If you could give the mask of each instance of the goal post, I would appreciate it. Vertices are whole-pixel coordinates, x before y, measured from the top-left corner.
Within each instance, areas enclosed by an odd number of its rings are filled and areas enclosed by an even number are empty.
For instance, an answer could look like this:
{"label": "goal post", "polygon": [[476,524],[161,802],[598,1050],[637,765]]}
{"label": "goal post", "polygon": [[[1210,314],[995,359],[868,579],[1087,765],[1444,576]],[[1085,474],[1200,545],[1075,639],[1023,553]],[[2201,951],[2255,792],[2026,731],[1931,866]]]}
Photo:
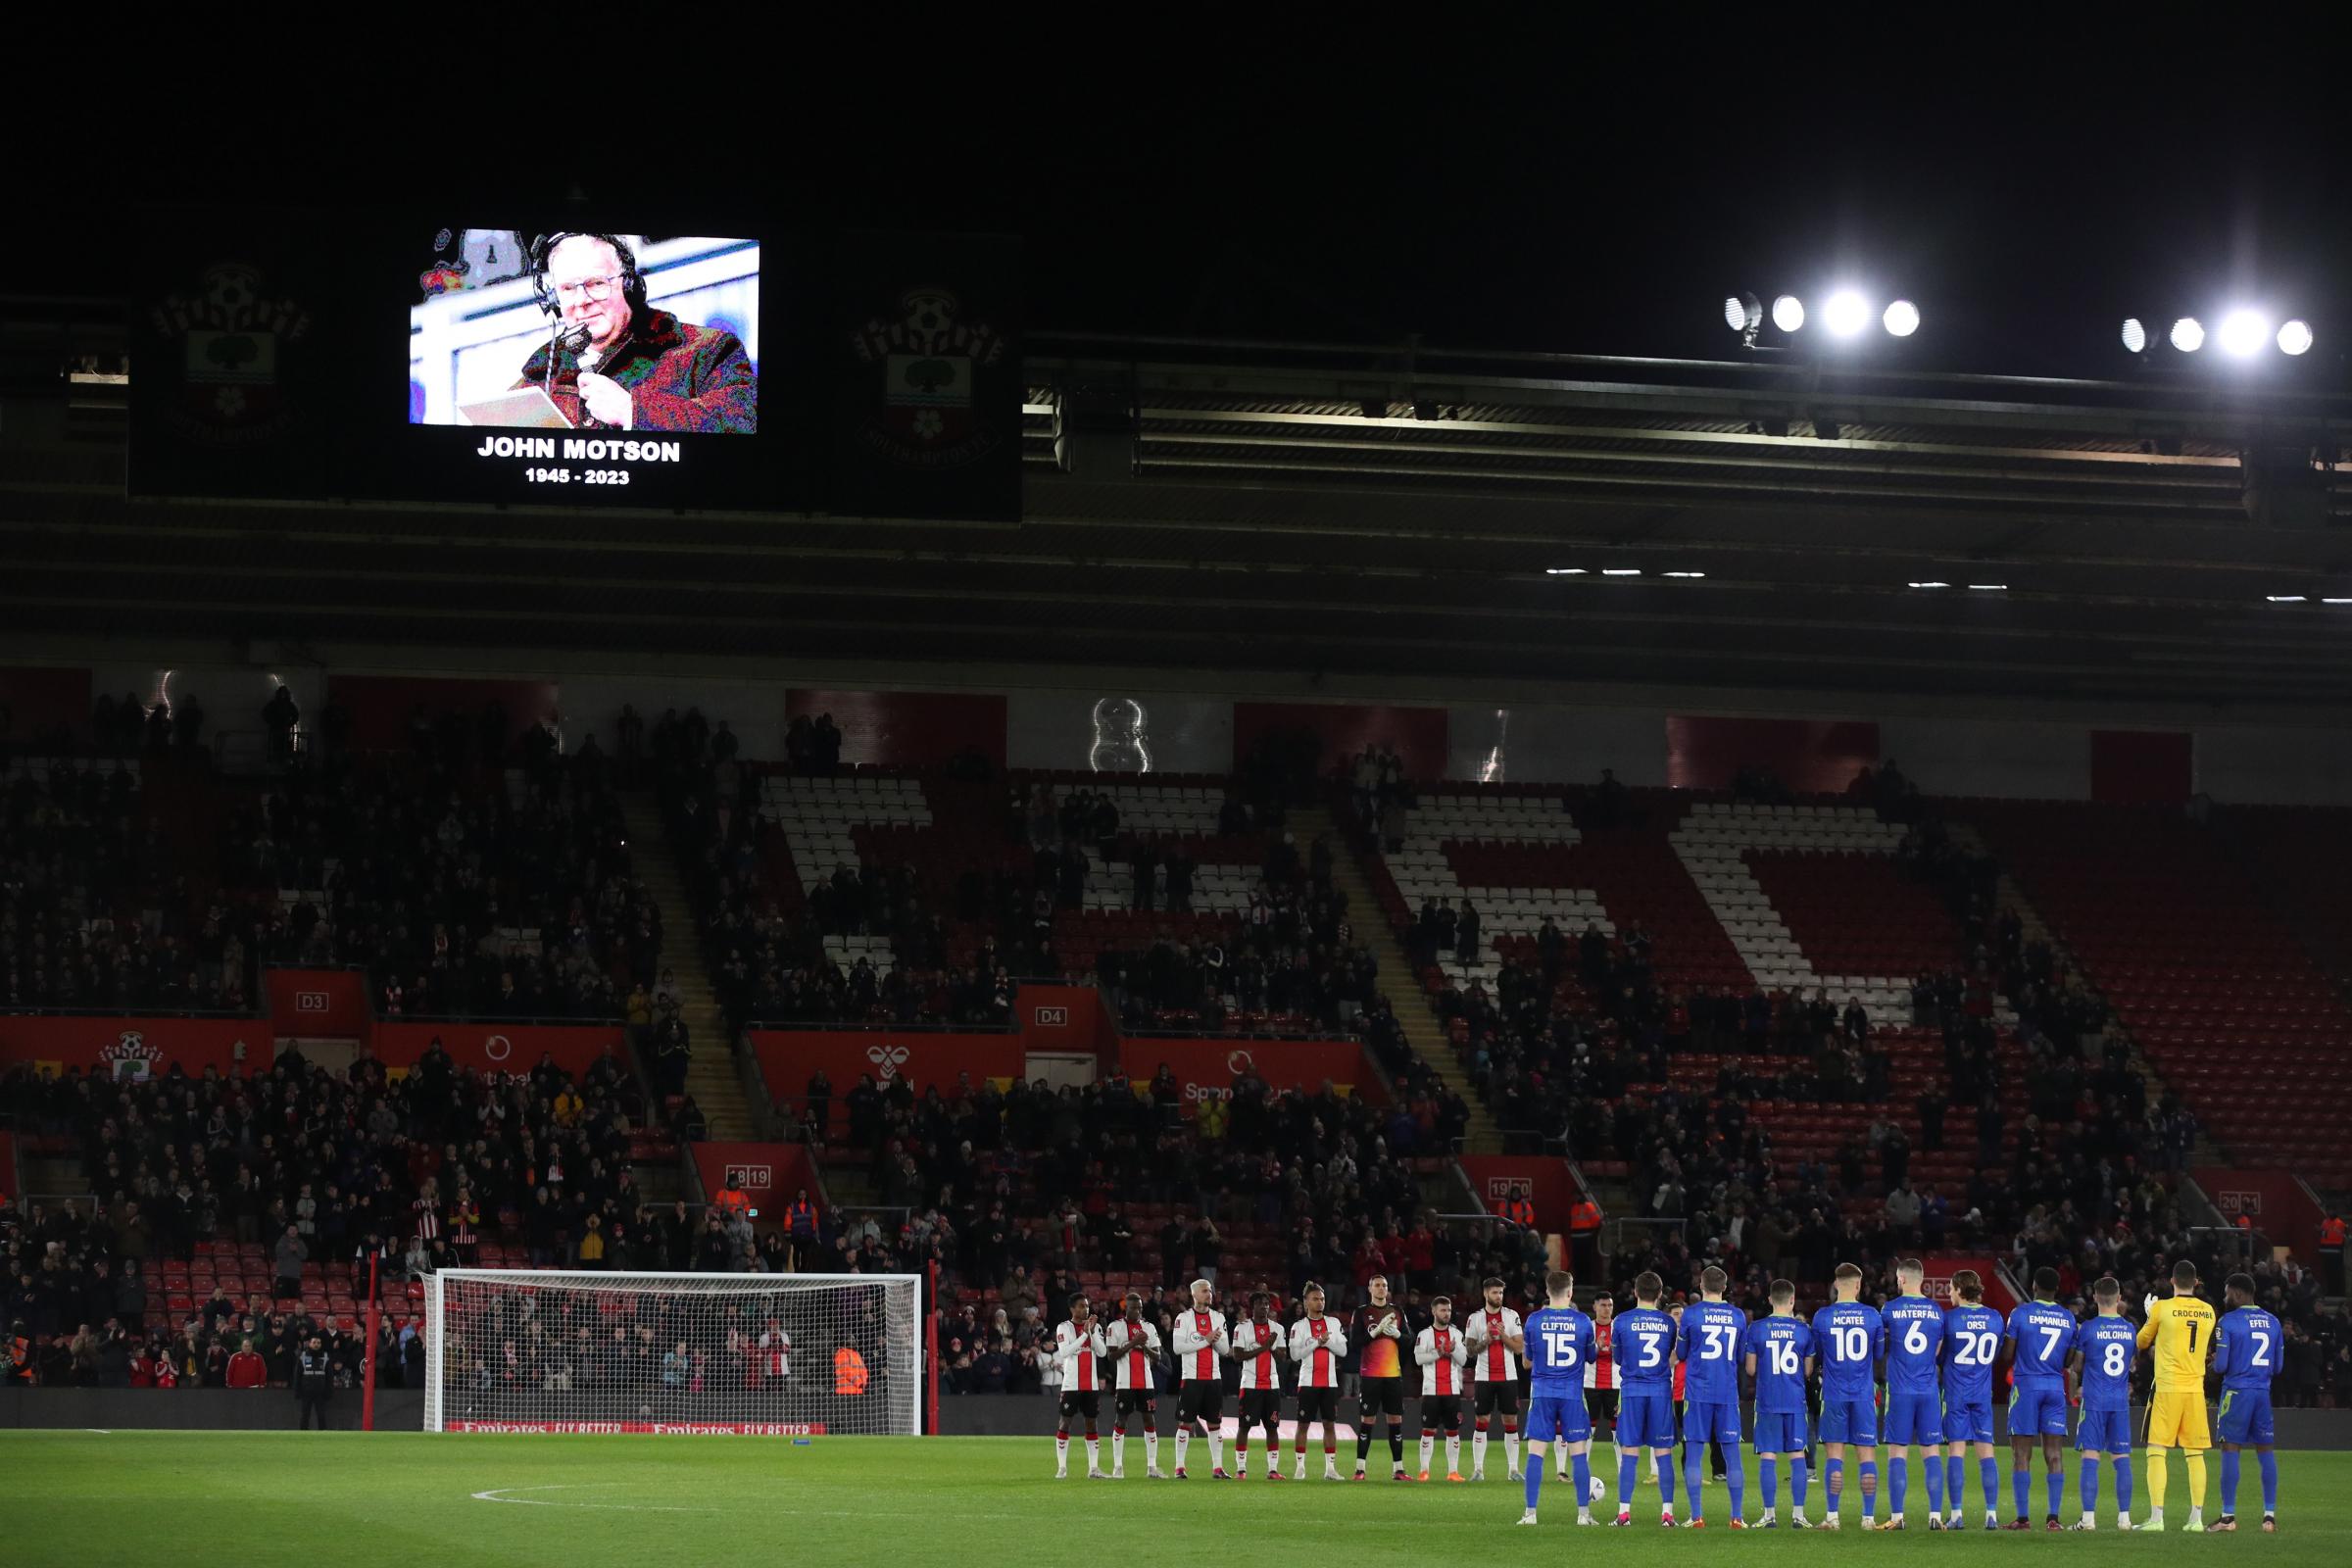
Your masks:
{"label": "goal post", "polygon": [[922,1431],[921,1279],[915,1275],[622,1273],[554,1270],[443,1269],[428,1281],[425,1317],[426,1431],[777,1435],[916,1435]]}

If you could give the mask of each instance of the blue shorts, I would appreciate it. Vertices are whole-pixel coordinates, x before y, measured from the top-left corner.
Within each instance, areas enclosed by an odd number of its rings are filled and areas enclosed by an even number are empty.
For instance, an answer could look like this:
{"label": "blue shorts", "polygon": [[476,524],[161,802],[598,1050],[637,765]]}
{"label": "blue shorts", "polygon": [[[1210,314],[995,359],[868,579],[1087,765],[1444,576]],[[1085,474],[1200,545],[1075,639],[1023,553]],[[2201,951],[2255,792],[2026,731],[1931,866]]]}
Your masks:
{"label": "blue shorts", "polygon": [[1673,1408],[1670,1396],[1664,1393],[1634,1393],[1629,1391],[1622,1394],[1616,1433],[1616,1443],[1620,1448],[1671,1447],[1675,1440]]}
{"label": "blue shorts", "polygon": [[1942,1413],[1941,1429],[1943,1440],[1949,1442],[1990,1444],[1994,1442],[1994,1430],[1991,1406],[1986,1402],[1974,1402],[1955,1404],[1947,1402]]}
{"label": "blue shorts", "polygon": [[1933,1394],[1889,1394],[1885,1422],[1885,1442],[1890,1446],[1936,1445],[1943,1441],[1940,1397]]}
{"label": "blue shorts", "polygon": [[2086,1407],[2082,1411],[2076,1435],[2076,1446],[2082,1452],[2127,1455],[2132,1451],[2131,1433],[2131,1412],[2127,1409],[2091,1409]]}
{"label": "blue shorts", "polygon": [[1755,1417],[1754,1448],[1760,1454],[1801,1454],[1807,1447],[1807,1417],[1803,1411],[1775,1412],[1759,1410]]}
{"label": "blue shorts", "polygon": [[2065,1437],[2068,1432],[2068,1407],[2063,1383],[2017,1383],[2013,1388],[2008,1417],[2008,1427],[2011,1438],[2041,1436]]}
{"label": "blue shorts", "polygon": [[2242,1389],[2224,1389],[2219,1415],[2219,1436],[2223,1443],[2237,1446],[2269,1446],[2274,1445],[2274,1424],[2272,1398],[2268,1392]]}
{"label": "blue shorts", "polygon": [[1682,1437],[1686,1445],[1705,1445],[1713,1441],[1733,1446],[1741,1441],[1741,1423],[1739,1403],[1730,1401],[1686,1401]]}
{"label": "blue shorts", "polygon": [[1581,1389],[1571,1396],[1534,1395],[1522,1427],[1528,1441],[1545,1443],[1558,1442],[1572,1444],[1590,1441],[1592,1432]]}
{"label": "blue shorts", "polygon": [[1872,1399],[1833,1400],[1825,1397],[1822,1406],[1819,1434],[1822,1443],[1873,1446],[1878,1443],[1876,1406]]}

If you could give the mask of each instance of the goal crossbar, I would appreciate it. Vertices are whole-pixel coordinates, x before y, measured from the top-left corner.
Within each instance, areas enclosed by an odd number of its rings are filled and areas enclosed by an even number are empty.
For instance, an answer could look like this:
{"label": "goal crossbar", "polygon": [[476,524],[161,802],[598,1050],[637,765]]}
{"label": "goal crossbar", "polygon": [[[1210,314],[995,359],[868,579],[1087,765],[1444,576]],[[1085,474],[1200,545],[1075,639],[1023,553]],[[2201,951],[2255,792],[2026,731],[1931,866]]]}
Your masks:
{"label": "goal crossbar", "polygon": [[922,1429],[921,1276],[443,1269],[428,1278],[425,1307],[425,1429],[431,1431],[766,1435],[915,1435]]}

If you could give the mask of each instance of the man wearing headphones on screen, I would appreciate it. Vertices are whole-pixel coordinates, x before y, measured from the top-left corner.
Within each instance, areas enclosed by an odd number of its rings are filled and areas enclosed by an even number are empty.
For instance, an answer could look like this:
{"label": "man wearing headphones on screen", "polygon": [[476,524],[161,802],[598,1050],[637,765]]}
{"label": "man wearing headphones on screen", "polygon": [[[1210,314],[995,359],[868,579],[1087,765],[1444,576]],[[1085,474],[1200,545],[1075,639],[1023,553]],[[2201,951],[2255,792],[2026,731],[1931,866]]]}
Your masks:
{"label": "man wearing headphones on screen", "polygon": [[618,236],[560,232],[535,239],[531,251],[534,291],[555,324],[551,342],[540,346],[525,364],[516,387],[543,386],[568,419],[582,427],[625,430],[753,433],[757,423],[757,378],[741,341],[731,331],[689,323],[649,305],[633,250]]}

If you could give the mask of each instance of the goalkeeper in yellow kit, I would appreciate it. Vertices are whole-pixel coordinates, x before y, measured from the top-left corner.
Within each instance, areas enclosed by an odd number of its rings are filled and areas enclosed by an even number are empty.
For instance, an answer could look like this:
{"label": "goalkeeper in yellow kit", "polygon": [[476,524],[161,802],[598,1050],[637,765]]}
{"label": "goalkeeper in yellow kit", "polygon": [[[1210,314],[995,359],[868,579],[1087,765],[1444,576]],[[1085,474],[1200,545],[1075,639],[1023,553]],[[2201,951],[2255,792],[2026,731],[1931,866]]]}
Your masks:
{"label": "goalkeeper in yellow kit", "polygon": [[2217,1321],[2213,1306],[2193,1295],[2199,1279],[2194,1264],[2184,1259],[2175,1265],[2172,1276],[2174,1293],[2169,1298],[2148,1298],[2146,1322],[2135,1337],[2141,1349],[2154,1348],[2155,1381],[2147,1442],[2150,1516],[2140,1529],[2163,1531],[2167,1476],[2167,1449],[2176,1446],[2183,1449],[2191,1496],[2185,1531],[2203,1533],[2202,1504],[2206,1485],[2205,1452],[2212,1446],[2204,1391],[2205,1371]]}

